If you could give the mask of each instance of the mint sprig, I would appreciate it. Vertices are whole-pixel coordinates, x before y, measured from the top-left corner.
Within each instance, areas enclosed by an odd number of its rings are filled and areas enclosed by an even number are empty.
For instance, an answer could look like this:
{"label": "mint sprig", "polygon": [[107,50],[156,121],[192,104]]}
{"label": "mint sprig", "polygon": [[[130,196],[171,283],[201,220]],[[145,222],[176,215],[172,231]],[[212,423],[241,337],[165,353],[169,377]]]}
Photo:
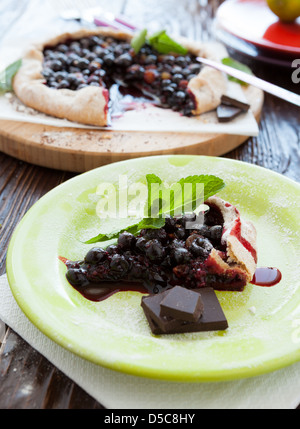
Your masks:
{"label": "mint sprig", "polygon": [[148,33],[147,29],[143,29],[132,38],[131,44],[136,54],[137,54],[144,45],[148,44],[154,48],[158,52],[162,54],[177,53],[182,55],[186,55],[188,53],[187,49],[178,43],[169,36],[167,35],[166,30],[161,30],[155,33],[148,37],[147,36]]}
{"label": "mint sprig", "polygon": [[[248,74],[253,75],[252,71],[249,67],[244,64],[237,61],[229,57],[225,57],[227,58],[223,58],[222,61],[223,64],[236,69],[244,72]],[[248,86],[248,84],[234,77],[228,75],[228,80],[239,83],[239,84],[244,86]]]}
{"label": "mint sprig", "polygon": [[14,77],[17,72],[20,68],[22,64],[22,60],[20,59],[11,64],[4,70],[0,72],[0,95],[4,94],[5,92],[9,92],[13,90],[12,83]]}
{"label": "mint sprig", "polygon": [[134,36],[131,42],[131,45],[135,52],[137,54],[140,50],[145,44],[146,42],[147,30],[145,29],[141,31]]}
{"label": "mint sprig", "polygon": [[[188,206],[194,210],[202,203],[225,187],[225,184],[223,180],[213,175],[194,175],[183,178],[170,186],[165,186],[161,179],[154,174],[147,174],[146,178],[148,189],[148,198],[144,214],[144,218],[138,222],[120,230],[116,230],[109,233],[101,233],[85,242],[85,244],[90,244],[108,241],[109,240],[118,239],[119,235],[126,231],[134,235],[138,235],[142,229],[161,229],[165,224],[165,216],[170,215],[183,214]],[[203,184],[204,191],[200,196],[197,191],[197,184]],[[153,185],[157,185],[158,195],[156,191],[152,196]],[[185,187],[184,184],[192,184],[192,186]]]}

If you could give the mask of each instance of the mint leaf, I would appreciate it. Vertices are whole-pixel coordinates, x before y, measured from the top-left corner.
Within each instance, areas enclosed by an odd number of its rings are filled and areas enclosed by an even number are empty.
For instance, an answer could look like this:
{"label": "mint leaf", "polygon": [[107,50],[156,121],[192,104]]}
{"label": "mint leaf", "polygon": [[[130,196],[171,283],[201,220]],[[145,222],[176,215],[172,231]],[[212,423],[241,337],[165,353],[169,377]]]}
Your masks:
{"label": "mint leaf", "polygon": [[165,225],[165,219],[161,217],[157,218],[144,218],[138,225],[139,230],[146,229],[159,229]]}
{"label": "mint leaf", "polygon": [[167,35],[165,30],[156,33],[149,38],[149,42],[153,48],[162,54],[175,53],[186,55],[189,51],[184,47],[178,43],[169,36]]}
{"label": "mint leaf", "polygon": [[131,42],[131,45],[135,52],[137,54],[143,46],[147,43],[151,45],[155,50],[162,54],[177,53],[182,55],[186,55],[189,51],[187,49],[178,43],[169,36],[167,35],[166,30],[161,30],[156,32],[147,38],[147,30],[143,29],[138,33],[134,36]]}
{"label": "mint leaf", "polygon": [[131,233],[135,235],[139,232],[139,224],[137,223],[119,231],[113,232],[109,234],[100,233],[100,234],[93,238],[85,242],[85,244],[91,244],[101,242],[103,242],[114,239],[118,239],[119,235],[124,232],[126,231]]}
{"label": "mint leaf", "polygon": [[12,91],[13,90],[12,83],[13,78],[21,66],[22,65],[22,61],[21,59],[11,64],[4,70],[0,72],[0,95],[6,92]]}
{"label": "mint leaf", "polygon": [[[148,189],[148,199],[145,211],[145,217],[139,222],[118,231],[114,231],[108,234],[101,233],[84,244],[91,244],[110,240],[118,238],[120,234],[126,231],[136,235],[143,229],[159,229],[165,225],[165,220],[164,215],[168,214],[175,215],[184,213],[187,207],[194,210],[202,203],[225,187],[225,184],[223,180],[213,175],[194,175],[183,178],[170,186],[166,186],[158,176],[154,174],[147,174],[146,177]],[[199,186],[196,184],[203,184],[203,194],[199,193]],[[193,186],[185,186],[185,184],[190,184]]]}
{"label": "mint leaf", "polygon": [[145,44],[146,42],[147,31],[148,30],[144,29],[134,36],[131,42],[131,45],[135,52],[137,54],[140,50]]}
{"label": "mint leaf", "polygon": [[166,30],[160,30],[154,33],[148,38],[148,42],[152,45],[152,44],[157,42],[160,39],[158,38],[164,34],[166,34]]}
{"label": "mint leaf", "polygon": [[[223,64],[236,69],[244,72],[251,75],[253,74],[250,68],[247,66],[229,57],[225,57],[227,58],[223,58],[222,61]],[[238,79],[231,76],[228,76],[228,80],[239,83],[241,85],[248,86],[248,84]]]}
{"label": "mint leaf", "polygon": [[[201,183],[204,185],[204,191],[203,200],[204,202],[210,197],[214,195],[224,188],[225,186],[225,182],[220,178],[216,176],[212,175],[194,175],[181,180],[178,182],[182,184],[185,183],[190,183],[194,184]],[[198,196],[193,193],[192,198],[195,202]]]}

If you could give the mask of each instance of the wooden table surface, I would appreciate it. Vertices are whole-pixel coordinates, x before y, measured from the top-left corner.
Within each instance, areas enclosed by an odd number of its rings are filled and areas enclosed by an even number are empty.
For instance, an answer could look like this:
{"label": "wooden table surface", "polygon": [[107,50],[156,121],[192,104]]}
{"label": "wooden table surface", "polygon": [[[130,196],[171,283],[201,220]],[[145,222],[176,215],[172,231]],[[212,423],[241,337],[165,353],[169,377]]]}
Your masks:
{"label": "wooden table surface", "polygon": [[[0,409],[98,409],[104,408],[34,350],[9,328],[2,326],[0,321]],[[268,168],[300,182],[300,121],[299,108],[267,94],[261,120],[259,137],[249,138],[246,143],[225,156]],[[0,231],[0,275],[5,274],[5,261],[7,248],[13,231],[28,209],[46,193],[75,174],[34,166],[0,153],[0,223],[3,227]],[[113,12],[123,12],[130,18],[141,25],[156,28],[166,28],[171,32],[195,39],[209,40],[215,37],[213,25],[216,10],[222,0],[110,0],[109,4]],[[44,0],[1,0],[0,9],[0,45],[12,28],[18,28],[18,24],[30,11],[32,20],[43,12]],[[231,56],[248,63],[256,75],[298,93],[300,92],[300,84],[292,83],[292,68],[278,68],[256,62],[231,51]],[[98,5],[105,5],[106,1],[98,1]]]}

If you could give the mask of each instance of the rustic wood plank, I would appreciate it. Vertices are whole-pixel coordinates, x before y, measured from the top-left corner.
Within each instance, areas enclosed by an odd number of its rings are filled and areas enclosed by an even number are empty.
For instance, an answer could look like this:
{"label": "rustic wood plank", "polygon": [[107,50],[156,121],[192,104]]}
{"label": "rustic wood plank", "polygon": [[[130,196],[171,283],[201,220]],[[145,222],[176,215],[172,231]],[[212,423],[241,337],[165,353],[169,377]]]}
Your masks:
{"label": "rustic wood plank", "polygon": [[103,407],[99,404],[78,386],[76,385],[61,372],[54,367],[51,363],[31,347],[15,333],[9,329],[6,339],[1,349],[0,360],[0,375],[1,379],[0,388],[0,409],[99,409]]}

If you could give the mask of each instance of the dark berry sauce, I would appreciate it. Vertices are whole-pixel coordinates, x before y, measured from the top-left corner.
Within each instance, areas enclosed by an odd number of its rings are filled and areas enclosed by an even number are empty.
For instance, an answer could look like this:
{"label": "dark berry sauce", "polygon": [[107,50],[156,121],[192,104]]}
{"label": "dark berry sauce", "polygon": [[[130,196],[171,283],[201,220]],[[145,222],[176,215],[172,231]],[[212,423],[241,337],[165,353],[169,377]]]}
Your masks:
{"label": "dark berry sauce", "polygon": [[251,283],[257,286],[269,287],[277,285],[281,280],[282,279],[282,275],[280,271],[276,268],[264,267],[260,267],[262,268],[257,268]]}
{"label": "dark berry sauce", "polygon": [[68,40],[56,46],[49,46],[44,49],[44,60],[42,73],[45,79],[45,84],[54,89],[62,89],[79,90],[88,86],[102,87],[108,90],[116,84],[124,88],[137,88],[143,96],[151,99],[155,105],[166,108],[170,108],[187,116],[191,116],[193,111],[196,107],[196,101],[188,88],[188,82],[200,72],[201,66],[196,60],[195,56],[191,54],[183,55],[163,55],[154,50],[150,45],[145,45],[136,55],[128,41],[115,39],[111,37],[92,36],[76,40]]}
{"label": "dark berry sauce", "polygon": [[143,294],[147,294],[150,292],[146,287],[139,283],[122,282],[118,283],[106,282],[98,283],[90,283],[84,286],[72,285],[83,297],[91,301],[95,302],[99,302],[104,300],[108,298],[118,292],[123,292],[130,291],[139,292]]}

